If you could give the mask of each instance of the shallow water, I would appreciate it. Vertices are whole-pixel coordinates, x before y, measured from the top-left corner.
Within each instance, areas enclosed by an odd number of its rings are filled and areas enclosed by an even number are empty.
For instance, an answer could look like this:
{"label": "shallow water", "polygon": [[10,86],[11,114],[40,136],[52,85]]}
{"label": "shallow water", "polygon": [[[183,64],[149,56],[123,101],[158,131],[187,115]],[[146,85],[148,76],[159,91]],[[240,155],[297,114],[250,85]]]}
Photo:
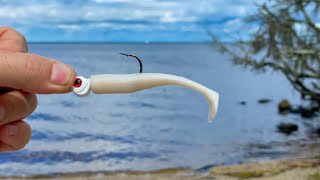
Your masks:
{"label": "shallow water", "polygon": [[[301,120],[299,116],[290,115],[284,116],[277,113],[276,104],[283,98],[287,98],[296,103],[299,101],[297,95],[282,76],[276,73],[258,74],[233,66],[227,57],[216,52],[213,47],[208,44],[53,44],[30,44],[30,52],[56,59],[72,65],[79,75],[88,77],[93,74],[110,73],[137,73],[139,68],[136,61],[116,54],[120,52],[127,52],[135,54],[143,60],[145,72],[169,73],[186,77],[202,84],[220,93],[220,104],[218,114],[212,125],[207,122],[208,105],[204,97],[191,90],[174,86],[167,86],[125,95],[96,95],[92,94],[86,97],[80,98],[71,93],[63,95],[39,95],[39,108],[26,120],[33,126],[33,134],[31,142],[25,149],[18,152],[0,154],[0,175],[17,175],[62,173],[80,171],[147,170],[171,167],[188,167],[204,169],[208,166],[294,157],[298,154],[300,148],[287,142],[302,142],[306,143],[305,139],[309,139],[309,127],[314,126],[314,121],[308,120]],[[291,136],[286,136],[276,132],[276,125],[280,122],[296,122],[299,126],[299,131]],[[261,105],[256,102],[261,98],[272,98],[272,103]],[[240,105],[239,101],[247,101],[245,106]],[[319,143],[315,139],[313,143]]]}

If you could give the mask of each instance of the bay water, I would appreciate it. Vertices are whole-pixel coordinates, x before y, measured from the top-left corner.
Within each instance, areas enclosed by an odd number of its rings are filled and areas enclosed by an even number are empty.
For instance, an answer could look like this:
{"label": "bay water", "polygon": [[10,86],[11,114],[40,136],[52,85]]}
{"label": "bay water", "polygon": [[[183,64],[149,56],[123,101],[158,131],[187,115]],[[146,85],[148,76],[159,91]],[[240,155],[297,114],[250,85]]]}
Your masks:
{"label": "bay water", "polygon": [[[84,172],[119,171],[134,170],[150,170],[175,167],[189,167],[205,171],[207,167],[211,166],[297,157],[306,144],[319,143],[319,140],[310,140],[309,129],[314,126],[314,121],[302,120],[299,116],[291,115],[279,115],[277,111],[277,103],[285,97],[294,103],[299,103],[299,97],[282,75],[271,71],[264,74],[258,74],[237,66],[233,66],[228,56],[221,54],[210,44],[29,44],[30,52],[58,60],[73,66],[77,73],[85,77],[96,74],[115,73],[113,74],[134,73],[139,72],[139,65],[135,60],[118,54],[119,52],[132,53],[142,59],[145,73],[167,73],[187,77],[220,93],[220,103],[217,117],[211,125],[207,121],[208,105],[204,97],[194,91],[176,86],[164,86],[130,94],[97,95],[93,94],[81,98],[72,93],[57,95],[38,95],[39,105],[36,111],[26,119],[32,126],[33,130],[32,140],[24,149],[17,152],[0,154],[0,176]],[[281,122],[293,122],[299,125],[299,130],[294,134],[287,136],[277,132],[276,125]],[[260,98],[272,99],[271,103],[263,104],[257,103]],[[303,149],[312,155],[312,149]],[[240,101],[246,101],[241,106]]]}

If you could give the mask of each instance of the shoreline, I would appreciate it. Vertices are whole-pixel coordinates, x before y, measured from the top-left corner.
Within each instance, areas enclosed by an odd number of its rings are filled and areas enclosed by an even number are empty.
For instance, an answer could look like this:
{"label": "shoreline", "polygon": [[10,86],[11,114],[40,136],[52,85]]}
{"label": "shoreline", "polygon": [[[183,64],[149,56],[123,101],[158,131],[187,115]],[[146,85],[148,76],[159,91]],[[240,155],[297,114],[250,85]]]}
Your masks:
{"label": "shoreline", "polygon": [[266,162],[256,163],[250,163],[235,165],[219,166],[211,168],[205,173],[189,168],[172,168],[149,171],[136,171],[114,172],[84,172],[61,174],[26,176],[0,176],[0,179],[64,179],[69,180],[92,179],[102,180],[103,179],[111,179],[120,180],[131,179],[135,180],[142,179],[153,179],[157,180],[164,179],[205,179],[225,180],[244,179],[259,179],[263,180],[272,179],[295,179],[320,180],[320,155],[312,157],[292,159],[290,160],[274,160]]}

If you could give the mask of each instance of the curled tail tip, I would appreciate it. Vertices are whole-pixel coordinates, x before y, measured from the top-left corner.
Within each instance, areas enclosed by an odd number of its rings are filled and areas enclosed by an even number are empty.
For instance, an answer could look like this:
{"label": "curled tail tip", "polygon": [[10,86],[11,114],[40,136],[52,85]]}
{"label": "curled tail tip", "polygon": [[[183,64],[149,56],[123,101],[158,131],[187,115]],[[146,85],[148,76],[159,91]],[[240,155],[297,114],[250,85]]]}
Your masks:
{"label": "curled tail tip", "polygon": [[208,117],[208,122],[211,123],[212,123],[215,117],[216,117],[217,111],[212,111],[214,110],[210,108],[209,110]]}
{"label": "curled tail tip", "polygon": [[209,123],[212,123],[217,114],[219,102],[219,94],[216,92],[215,91],[211,91],[210,94],[210,96],[208,96],[209,105],[208,120]]}

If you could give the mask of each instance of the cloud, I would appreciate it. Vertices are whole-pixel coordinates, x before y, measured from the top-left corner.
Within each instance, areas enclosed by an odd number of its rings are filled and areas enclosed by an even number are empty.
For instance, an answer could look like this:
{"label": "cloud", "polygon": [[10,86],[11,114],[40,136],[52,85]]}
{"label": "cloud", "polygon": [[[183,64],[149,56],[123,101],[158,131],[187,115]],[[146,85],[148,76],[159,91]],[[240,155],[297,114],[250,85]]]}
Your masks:
{"label": "cloud", "polygon": [[59,24],[61,25],[57,25],[57,29],[58,28],[66,30],[81,30],[82,29],[80,25],[69,25]]}
{"label": "cloud", "polygon": [[[51,0],[31,0],[27,1],[5,0],[0,0],[0,25],[10,25],[20,29],[59,29],[65,31],[78,31],[83,33],[87,33],[93,31],[110,31],[151,32],[159,32],[182,33],[187,32],[204,33],[205,29],[218,27],[221,28],[219,33],[224,33],[228,32],[232,33],[232,29],[236,29],[237,23],[230,26],[230,20],[236,20],[238,23],[241,19],[254,11],[253,0],[239,0],[235,1],[229,0],[191,0],[187,1],[173,0],[146,0],[142,1],[124,0],[81,0],[77,1],[63,0],[49,1]],[[225,28],[220,27],[225,24]]]}

